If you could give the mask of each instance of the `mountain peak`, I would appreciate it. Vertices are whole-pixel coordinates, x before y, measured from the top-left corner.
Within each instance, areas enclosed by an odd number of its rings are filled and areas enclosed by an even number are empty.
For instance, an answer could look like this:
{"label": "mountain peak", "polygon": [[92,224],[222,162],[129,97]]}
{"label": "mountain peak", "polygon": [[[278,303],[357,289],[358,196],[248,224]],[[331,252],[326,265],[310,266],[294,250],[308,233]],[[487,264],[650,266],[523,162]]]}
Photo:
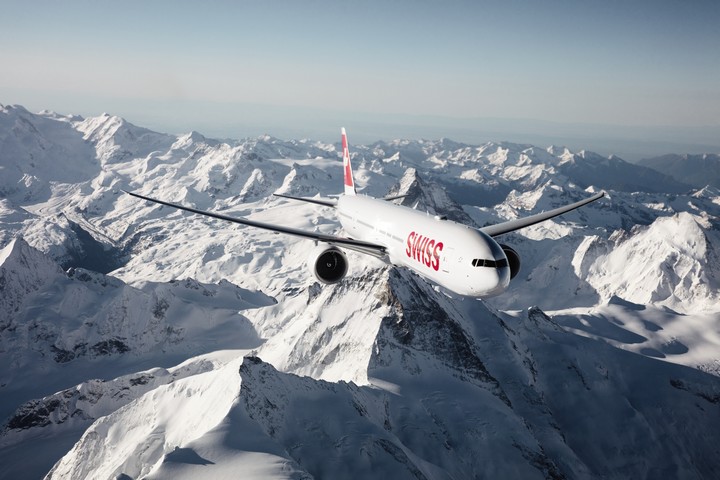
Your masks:
{"label": "mountain peak", "polygon": [[138,157],[144,157],[155,151],[166,151],[176,141],[176,137],[166,134],[154,132],[148,129],[137,126],[120,117],[105,113],[98,117],[90,117],[78,123],[76,129],[83,133],[84,140],[89,141],[95,148],[97,156],[103,164],[126,161]]}
{"label": "mountain peak", "polygon": [[452,199],[441,185],[430,180],[426,180],[418,173],[416,168],[408,167],[401,179],[388,191],[388,196],[406,195],[400,200],[400,204],[422,211],[425,211],[432,215],[440,215],[454,221],[468,225],[475,225],[474,221],[467,215],[459,204]]}
{"label": "mountain peak", "polygon": [[193,147],[197,148],[206,145],[211,146],[215,146],[219,144],[219,142],[207,139],[204,135],[194,130],[193,130],[186,134],[178,136],[170,149],[185,149],[189,147]]}
{"label": "mountain peak", "polygon": [[[678,312],[715,311],[719,299],[718,292],[720,285],[720,260],[701,224],[705,221],[687,212],[680,212],[670,216],[660,217],[647,227],[637,227],[632,235],[618,236],[609,250],[599,255],[590,268],[588,278],[589,283],[605,297],[619,296],[628,301],[639,304],[653,304],[667,306]],[[678,276],[684,280],[678,282]]]}
{"label": "mountain peak", "polygon": [[14,313],[18,311],[28,295],[38,290],[44,285],[51,283],[59,277],[64,276],[62,269],[52,260],[28,244],[22,236],[17,236],[0,251],[0,331],[12,323]]}
{"label": "mountain peak", "polygon": [[13,239],[0,251],[0,267],[7,268],[19,273],[23,272],[32,273],[42,270],[46,273],[50,271],[56,272],[62,274],[62,269],[52,260],[39,251],[29,245],[22,235],[18,235]]}

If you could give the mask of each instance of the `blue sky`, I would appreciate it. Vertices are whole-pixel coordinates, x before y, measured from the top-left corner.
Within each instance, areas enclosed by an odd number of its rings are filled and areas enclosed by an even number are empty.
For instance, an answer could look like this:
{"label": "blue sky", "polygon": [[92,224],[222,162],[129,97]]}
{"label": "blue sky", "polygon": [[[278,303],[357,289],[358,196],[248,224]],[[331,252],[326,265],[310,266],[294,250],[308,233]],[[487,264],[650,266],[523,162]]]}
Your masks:
{"label": "blue sky", "polygon": [[[134,123],[174,133],[196,129],[207,135],[237,138],[266,132],[285,138],[335,136],[341,124],[356,132],[356,141],[396,136],[448,137],[466,141],[507,140],[533,143],[547,141],[587,142],[590,146],[604,136],[606,141],[674,141],[676,146],[712,148],[720,128],[720,4],[716,1],[472,1],[220,1],[198,2],[166,1],[0,1],[0,16],[4,19],[0,34],[0,103],[90,116],[106,112],[121,115]],[[604,153],[615,153],[609,143]]]}

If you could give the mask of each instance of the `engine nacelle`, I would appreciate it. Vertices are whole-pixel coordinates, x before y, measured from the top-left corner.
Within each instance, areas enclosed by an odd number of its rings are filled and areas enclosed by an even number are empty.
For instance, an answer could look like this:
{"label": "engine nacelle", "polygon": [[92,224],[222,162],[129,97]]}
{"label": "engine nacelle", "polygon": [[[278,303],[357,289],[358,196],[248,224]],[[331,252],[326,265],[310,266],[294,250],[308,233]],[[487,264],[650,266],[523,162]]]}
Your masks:
{"label": "engine nacelle", "polygon": [[520,257],[518,253],[512,248],[506,245],[500,244],[500,248],[501,247],[508,260],[510,271],[510,278],[513,279],[519,273],[521,264]]}
{"label": "engine nacelle", "polygon": [[308,264],[315,277],[321,282],[327,284],[337,283],[344,278],[348,270],[348,262],[344,252],[337,247],[321,244],[314,248],[311,252],[308,258]]}

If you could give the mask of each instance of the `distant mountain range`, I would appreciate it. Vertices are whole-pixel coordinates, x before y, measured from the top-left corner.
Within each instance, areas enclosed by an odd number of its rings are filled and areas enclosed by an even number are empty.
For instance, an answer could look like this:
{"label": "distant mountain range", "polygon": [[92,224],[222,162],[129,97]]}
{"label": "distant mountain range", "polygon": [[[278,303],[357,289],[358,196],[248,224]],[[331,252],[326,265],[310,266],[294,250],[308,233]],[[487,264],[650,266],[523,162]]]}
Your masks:
{"label": "distant mountain range", "polygon": [[641,160],[639,164],[653,169],[664,174],[672,177],[686,184],[701,188],[706,186],[710,186],[716,188],[720,188],[720,155],[716,154],[688,155],[669,154],[662,156]]}
{"label": "distant mountain range", "polygon": [[139,127],[113,115],[85,118],[0,106],[0,371],[0,478],[486,478],[548,479],[714,478],[720,463],[720,188],[696,188],[645,167],[584,151],[500,142],[472,145],[447,140],[375,142],[350,146],[359,190],[370,195],[402,194],[405,206],[478,226],[552,209],[604,188],[608,197],[569,214],[501,238],[521,255],[523,267],[506,294],[486,301],[454,297],[413,274],[351,251],[349,276],[336,285],[319,285],[307,267],[308,241],[194,216],[137,200],[123,193],[126,189],[201,208],[324,233],[339,233],[340,225],[330,208],[283,200],[271,193],[330,196],[342,191],[340,144],[307,140],[288,141],[266,136],[220,142],[199,134],[167,135]]}

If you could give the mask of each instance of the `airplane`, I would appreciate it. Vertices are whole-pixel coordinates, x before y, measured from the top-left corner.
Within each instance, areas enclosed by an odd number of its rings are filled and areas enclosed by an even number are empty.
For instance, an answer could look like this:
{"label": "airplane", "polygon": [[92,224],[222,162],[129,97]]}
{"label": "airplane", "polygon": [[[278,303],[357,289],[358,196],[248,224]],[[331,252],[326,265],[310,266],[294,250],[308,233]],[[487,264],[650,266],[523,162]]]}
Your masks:
{"label": "airplane", "polygon": [[606,192],[600,192],[579,202],[538,214],[477,229],[448,220],[441,216],[433,216],[389,201],[403,196],[388,197],[379,199],[357,193],[351,165],[346,131],[343,127],[341,131],[344,175],[344,193],[336,199],[296,197],[280,194],[276,196],[334,208],[347,237],[329,235],[200,210],[127,191],[129,195],[155,203],[222,220],[313,240],[316,244],[309,254],[308,264],[317,280],[326,284],[335,284],[347,275],[349,263],[343,250],[349,250],[376,257],[396,267],[406,267],[432,283],[463,297],[487,298],[504,292],[520,270],[520,256],[514,249],[495,240],[498,236],[530,226],[574,210],[602,198]]}

